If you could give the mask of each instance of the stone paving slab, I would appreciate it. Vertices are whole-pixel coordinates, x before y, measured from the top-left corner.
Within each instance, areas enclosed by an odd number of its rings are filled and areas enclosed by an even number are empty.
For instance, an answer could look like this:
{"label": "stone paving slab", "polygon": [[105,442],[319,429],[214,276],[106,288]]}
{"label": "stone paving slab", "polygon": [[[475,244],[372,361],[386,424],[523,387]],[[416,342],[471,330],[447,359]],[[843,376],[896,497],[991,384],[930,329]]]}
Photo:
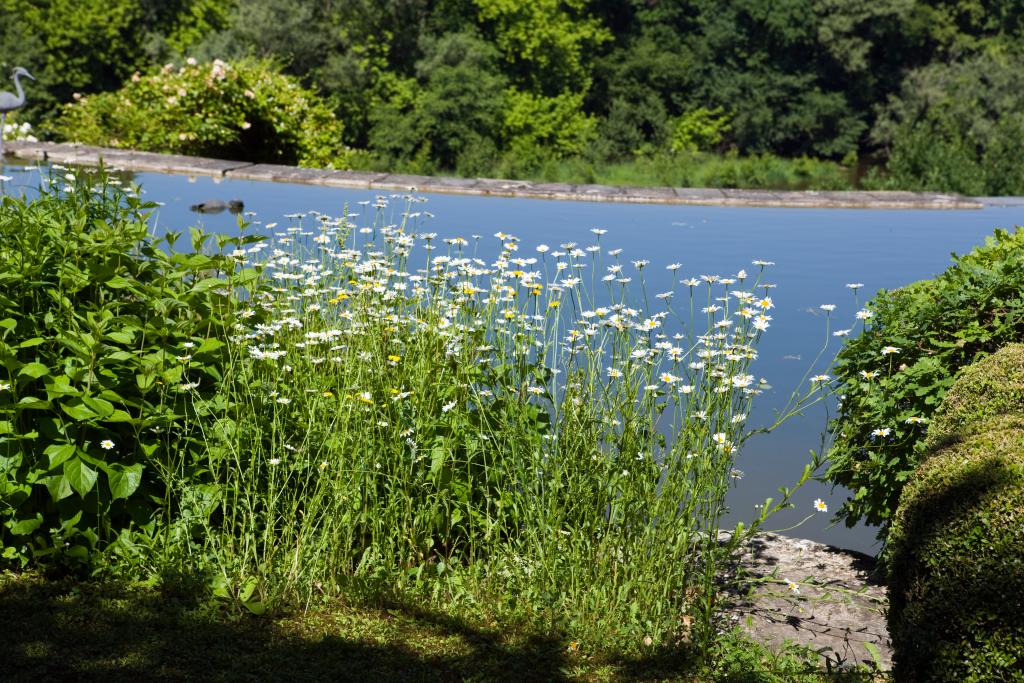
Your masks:
{"label": "stone paving slab", "polygon": [[587,201],[755,207],[893,209],[979,209],[984,205],[979,201],[957,195],[908,192],[858,191],[805,192],[706,188],[622,187],[591,184],[583,185],[483,178],[472,179],[306,168],[92,147],[79,144],[40,142],[33,143],[12,141],[5,143],[5,151],[23,158],[94,166],[102,162],[129,171],[146,171],[320,185],[336,187],[427,193],[442,193]]}
{"label": "stone paving slab", "polygon": [[[724,612],[755,639],[776,648],[788,641],[811,647],[835,665],[844,666],[859,664],[873,666],[877,663],[865,643],[878,648],[881,670],[891,670],[892,658],[885,616],[887,605],[886,590],[878,575],[875,560],[868,555],[802,539],[767,533],[756,535],[743,546],[736,560],[740,585],[750,593],[737,592]],[[798,593],[790,590],[785,580],[798,583]]]}

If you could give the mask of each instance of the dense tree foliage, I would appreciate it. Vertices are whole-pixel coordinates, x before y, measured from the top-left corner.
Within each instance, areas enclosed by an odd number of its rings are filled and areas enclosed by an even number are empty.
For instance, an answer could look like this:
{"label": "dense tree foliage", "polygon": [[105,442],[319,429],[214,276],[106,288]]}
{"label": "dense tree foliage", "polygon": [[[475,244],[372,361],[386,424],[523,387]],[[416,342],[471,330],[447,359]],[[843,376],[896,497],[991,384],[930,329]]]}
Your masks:
{"label": "dense tree foliage", "polygon": [[0,0],[0,67],[21,63],[41,77],[26,116],[44,124],[73,94],[116,90],[134,71],[152,71],[168,60],[271,58],[293,76],[331,98],[345,131],[344,143],[382,167],[435,172],[522,172],[566,160],[596,164],[692,154],[696,151],[829,159],[849,165],[866,160],[877,169],[867,180],[873,186],[989,193],[1024,193],[1021,146],[1024,0],[465,0],[142,0]]}

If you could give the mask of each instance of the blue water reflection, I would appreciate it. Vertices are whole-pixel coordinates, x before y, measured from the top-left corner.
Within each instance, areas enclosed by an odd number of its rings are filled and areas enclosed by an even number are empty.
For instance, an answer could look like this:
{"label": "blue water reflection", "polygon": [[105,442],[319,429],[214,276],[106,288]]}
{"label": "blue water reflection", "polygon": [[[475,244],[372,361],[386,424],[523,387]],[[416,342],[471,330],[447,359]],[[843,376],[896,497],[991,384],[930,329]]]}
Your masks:
{"label": "blue water reflection", "polygon": [[[768,379],[773,389],[762,396],[748,423],[753,427],[768,423],[797,387],[826,338],[823,304],[836,304],[833,329],[854,326],[855,301],[847,283],[862,282],[861,303],[879,288],[893,288],[938,274],[949,265],[951,252],[965,253],[998,228],[1024,224],[1024,206],[989,206],[981,210],[944,211],[744,208],[614,204],[427,194],[428,202],[415,207],[435,214],[424,227],[442,237],[485,235],[481,243],[496,251],[495,231],[505,231],[521,238],[525,257],[537,243],[577,242],[582,248],[595,243],[592,227],[609,230],[600,240],[603,249],[623,248],[623,260],[648,259],[652,262],[644,271],[653,310],[660,309],[653,295],[673,288],[673,281],[703,274],[731,275],[744,268],[754,275],[753,259],[774,261],[767,280],[776,284],[772,325],[759,344],[760,357],[751,371]],[[154,216],[158,230],[183,230],[196,224],[215,232],[237,232],[237,219],[228,212],[205,216],[188,211],[190,206],[209,199],[242,200],[258,221],[289,224],[286,214],[314,210],[337,216],[345,209],[367,211],[359,202],[373,199],[379,192],[310,186],[142,173],[134,175],[148,199],[164,203]],[[818,449],[826,418],[823,404],[769,434],[756,436],[742,450],[735,465],[745,473],[730,495],[733,520],[750,517],[754,506],[796,480],[812,449]],[[876,551],[873,528],[829,527],[828,515],[818,514],[792,534],[871,553]],[[813,483],[796,496],[797,509],[775,516],[771,528],[788,527],[812,512],[812,501],[820,496],[835,511],[847,492]],[[1,173],[14,178],[4,183],[5,193],[29,191],[38,183],[37,170],[8,164]],[[830,338],[829,351],[813,372],[827,372],[827,360],[839,349],[838,340]],[[664,266],[676,262],[683,264],[674,277]],[[636,272],[627,264],[625,270],[638,282]]]}

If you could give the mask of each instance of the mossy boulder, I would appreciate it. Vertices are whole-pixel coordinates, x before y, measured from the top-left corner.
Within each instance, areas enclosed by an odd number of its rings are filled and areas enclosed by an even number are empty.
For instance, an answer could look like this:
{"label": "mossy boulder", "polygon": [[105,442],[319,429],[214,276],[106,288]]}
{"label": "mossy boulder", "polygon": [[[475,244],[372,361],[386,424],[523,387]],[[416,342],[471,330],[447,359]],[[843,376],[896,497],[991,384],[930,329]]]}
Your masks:
{"label": "mossy boulder", "polygon": [[[947,415],[964,414],[963,428],[952,437],[945,431],[944,444],[932,451],[905,488],[892,523],[888,549],[889,575],[889,631],[893,646],[897,681],[1024,681],[1024,415],[1002,415],[978,421],[969,418],[972,411],[965,386],[962,402],[950,406]],[[981,378],[972,373],[964,385],[981,386]],[[993,408],[978,408],[982,416]]]}
{"label": "mossy boulder", "polygon": [[991,417],[1007,414],[1024,414],[1024,344],[1010,344],[991,355],[964,368],[957,377],[956,381],[945,396],[939,408],[932,417],[925,442],[930,452],[934,452],[946,441],[956,438],[963,433],[972,431]]}

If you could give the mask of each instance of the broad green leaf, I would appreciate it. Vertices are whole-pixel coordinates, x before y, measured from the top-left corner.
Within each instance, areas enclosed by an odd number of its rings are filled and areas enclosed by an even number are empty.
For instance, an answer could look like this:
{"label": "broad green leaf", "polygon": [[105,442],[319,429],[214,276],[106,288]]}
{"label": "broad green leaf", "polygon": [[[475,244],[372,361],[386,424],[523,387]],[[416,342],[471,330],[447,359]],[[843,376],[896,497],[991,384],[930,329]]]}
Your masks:
{"label": "broad green leaf", "polygon": [[37,346],[44,343],[45,339],[41,337],[35,337],[22,342],[17,346],[20,348],[29,348]]}
{"label": "broad green leaf", "polygon": [[67,443],[63,444],[52,444],[44,450],[44,454],[48,456],[49,468],[53,469],[62,464],[69,459],[75,454],[76,448],[74,444]]}
{"label": "broad green leaf", "polygon": [[258,581],[253,577],[251,577],[245,581],[238,594],[239,601],[244,604],[251,601],[254,594],[258,586]]}
{"label": "broad green leaf", "polygon": [[61,406],[62,410],[68,415],[74,419],[80,421],[89,420],[97,417],[97,414],[84,404],[80,403],[72,405],[68,405],[67,403],[62,403]]}
{"label": "broad green leaf", "polygon": [[267,610],[266,606],[262,601],[256,600],[252,600],[248,601],[243,601],[242,605],[253,614],[259,616],[263,615]]}
{"label": "broad green leaf", "polygon": [[96,470],[92,469],[79,458],[74,458],[64,463],[64,474],[73,489],[83,498],[89,493],[95,485],[98,478],[98,474]]}
{"label": "broad green leaf", "polygon": [[133,283],[129,280],[121,276],[114,276],[106,281],[105,284],[109,287],[114,289],[131,288]]}
{"label": "broad green leaf", "polygon": [[37,362],[30,362],[22,367],[19,373],[21,375],[36,378],[49,374],[49,368],[41,363]]}
{"label": "broad green leaf", "polygon": [[207,278],[200,281],[193,286],[192,292],[196,293],[206,291],[210,289],[227,286],[227,282],[221,278]]}
{"label": "broad green leaf", "polygon": [[121,344],[131,344],[134,339],[134,334],[127,332],[110,332],[105,336],[109,340]]}
{"label": "broad green leaf", "polygon": [[36,397],[25,397],[19,400],[17,406],[24,409],[49,409],[50,405],[49,401],[45,401]]}
{"label": "broad green leaf", "polygon": [[66,375],[57,375],[45,383],[45,389],[49,398],[51,399],[63,396],[78,396],[81,392],[72,386],[70,378]]}
{"label": "broad green leaf", "polygon": [[210,338],[203,341],[195,351],[196,355],[216,350],[224,346],[224,342],[218,339]]}
{"label": "broad green leaf", "polygon": [[141,482],[143,469],[143,465],[138,463],[127,467],[119,464],[108,465],[105,469],[112,499],[128,498],[137,490]]}
{"label": "broad green leaf", "polygon": [[135,355],[127,351],[116,351],[104,354],[103,359],[99,362],[106,364],[111,364],[110,361],[115,361],[119,362],[134,359]]}
{"label": "broad green leaf", "polygon": [[110,415],[105,418],[105,421],[109,423],[126,423],[133,422],[134,418],[130,414],[123,410],[115,409]]}
{"label": "broad green leaf", "polygon": [[57,474],[43,480],[54,502],[58,502],[69,496],[73,493],[69,480],[62,474]]}
{"label": "broad green leaf", "polygon": [[31,519],[20,520],[16,522],[12,521],[8,521],[5,525],[13,535],[26,535],[30,534],[41,526],[43,521],[42,515],[37,513],[35,517]]}
{"label": "broad green leaf", "polygon": [[87,396],[83,396],[81,400],[86,406],[100,417],[100,419],[105,419],[111,415],[114,411],[114,407],[110,402],[103,399]]}

